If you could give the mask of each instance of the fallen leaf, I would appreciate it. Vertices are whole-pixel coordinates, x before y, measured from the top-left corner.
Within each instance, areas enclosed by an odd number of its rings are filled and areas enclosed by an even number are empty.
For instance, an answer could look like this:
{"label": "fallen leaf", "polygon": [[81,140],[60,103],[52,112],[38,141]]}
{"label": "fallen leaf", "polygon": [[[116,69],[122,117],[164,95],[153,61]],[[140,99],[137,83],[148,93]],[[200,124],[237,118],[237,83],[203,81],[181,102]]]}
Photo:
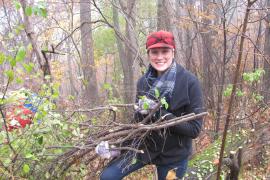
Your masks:
{"label": "fallen leaf", "polygon": [[166,178],[166,180],[173,180],[177,179],[177,178],[176,174],[175,169],[171,169],[173,170],[168,171]]}

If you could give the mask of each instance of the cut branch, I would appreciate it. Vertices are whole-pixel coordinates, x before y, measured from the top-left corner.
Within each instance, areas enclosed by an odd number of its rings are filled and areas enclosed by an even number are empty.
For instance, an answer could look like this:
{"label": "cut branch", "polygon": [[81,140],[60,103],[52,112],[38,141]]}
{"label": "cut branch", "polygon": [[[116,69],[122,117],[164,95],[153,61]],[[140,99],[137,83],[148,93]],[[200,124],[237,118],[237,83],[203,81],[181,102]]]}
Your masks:
{"label": "cut branch", "polygon": [[91,140],[88,140],[82,144],[79,144],[75,146],[60,146],[46,147],[50,149],[53,148],[70,148],[70,150],[55,159],[49,167],[49,171],[56,177],[58,172],[54,172],[60,170],[60,174],[64,173],[67,169],[77,162],[86,155],[93,161],[97,156],[93,151],[96,146],[102,141],[108,141],[111,149],[117,149],[133,151],[136,153],[143,153],[143,151],[138,149],[138,144],[134,145],[130,144],[127,146],[122,146],[122,143],[131,141],[137,138],[140,142],[150,131],[163,129],[177,125],[184,122],[196,119],[203,117],[209,113],[205,112],[199,114],[191,114],[164,121],[159,120],[151,124],[144,124],[140,123],[132,124],[117,124],[108,131],[110,132],[104,132],[104,128],[100,133],[96,133],[96,136],[91,135]]}

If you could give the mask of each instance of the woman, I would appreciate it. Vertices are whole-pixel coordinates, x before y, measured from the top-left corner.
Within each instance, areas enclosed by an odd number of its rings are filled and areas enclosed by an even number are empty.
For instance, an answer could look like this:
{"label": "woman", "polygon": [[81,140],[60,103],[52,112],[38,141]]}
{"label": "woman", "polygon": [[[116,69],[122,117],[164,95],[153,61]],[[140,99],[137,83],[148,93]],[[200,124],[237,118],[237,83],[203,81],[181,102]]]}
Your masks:
{"label": "woman", "polygon": [[[160,97],[164,97],[169,105],[168,109],[163,108],[153,116],[152,121],[159,119],[161,116],[169,119],[192,113],[201,113],[203,104],[202,99],[202,93],[199,82],[195,76],[174,61],[175,45],[173,34],[166,31],[158,31],[150,34],[147,38],[146,46],[148,57],[150,64],[147,72],[139,80],[137,84],[137,102],[142,106],[142,101],[150,104],[150,108],[156,104],[155,102],[156,90],[159,91]],[[161,131],[152,131],[147,137],[144,142],[140,145],[140,149],[143,148],[145,153],[136,155],[136,162],[126,156],[121,156],[112,162],[105,168],[101,174],[100,179],[105,180],[105,179],[112,180],[121,179],[131,173],[141,168],[147,164],[156,164],[158,175],[158,179],[161,180],[165,179],[168,172],[173,169],[176,173],[177,178],[182,178],[186,172],[188,160],[188,156],[191,154],[192,148],[192,139],[196,138],[200,132],[202,124],[202,119],[197,119],[195,120],[188,121]],[[135,114],[136,120],[142,120],[148,112],[141,107]],[[142,99],[139,97],[145,97]]]}

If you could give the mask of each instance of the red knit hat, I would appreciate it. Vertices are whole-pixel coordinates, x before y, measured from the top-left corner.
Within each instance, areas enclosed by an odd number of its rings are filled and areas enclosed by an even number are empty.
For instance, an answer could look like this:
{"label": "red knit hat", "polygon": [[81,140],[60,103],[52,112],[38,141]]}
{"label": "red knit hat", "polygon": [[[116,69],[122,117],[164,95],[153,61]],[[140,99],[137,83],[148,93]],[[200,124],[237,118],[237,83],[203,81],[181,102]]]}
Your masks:
{"label": "red knit hat", "polygon": [[173,34],[170,32],[161,30],[161,31],[154,32],[149,35],[148,35],[146,43],[146,48],[147,50],[155,48],[160,48],[165,47],[175,49],[175,43]]}

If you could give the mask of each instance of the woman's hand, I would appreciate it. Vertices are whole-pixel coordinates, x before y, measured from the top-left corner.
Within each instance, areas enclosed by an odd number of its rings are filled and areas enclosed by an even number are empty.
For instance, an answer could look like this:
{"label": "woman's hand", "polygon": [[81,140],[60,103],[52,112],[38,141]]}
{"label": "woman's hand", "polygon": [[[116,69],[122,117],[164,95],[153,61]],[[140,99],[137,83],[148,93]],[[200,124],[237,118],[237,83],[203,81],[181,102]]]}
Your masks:
{"label": "woman's hand", "polygon": [[115,157],[120,155],[120,150],[114,150],[110,149],[108,141],[102,141],[96,146],[95,151],[96,153],[103,158],[107,159]]}
{"label": "woman's hand", "polygon": [[139,105],[135,107],[135,110],[140,113],[140,114],[145,115],[149,114],[151,110],[152,110],[156,107],[157,103],[153,100],[146,97],[142,99],[139,99],[138,104]]}

